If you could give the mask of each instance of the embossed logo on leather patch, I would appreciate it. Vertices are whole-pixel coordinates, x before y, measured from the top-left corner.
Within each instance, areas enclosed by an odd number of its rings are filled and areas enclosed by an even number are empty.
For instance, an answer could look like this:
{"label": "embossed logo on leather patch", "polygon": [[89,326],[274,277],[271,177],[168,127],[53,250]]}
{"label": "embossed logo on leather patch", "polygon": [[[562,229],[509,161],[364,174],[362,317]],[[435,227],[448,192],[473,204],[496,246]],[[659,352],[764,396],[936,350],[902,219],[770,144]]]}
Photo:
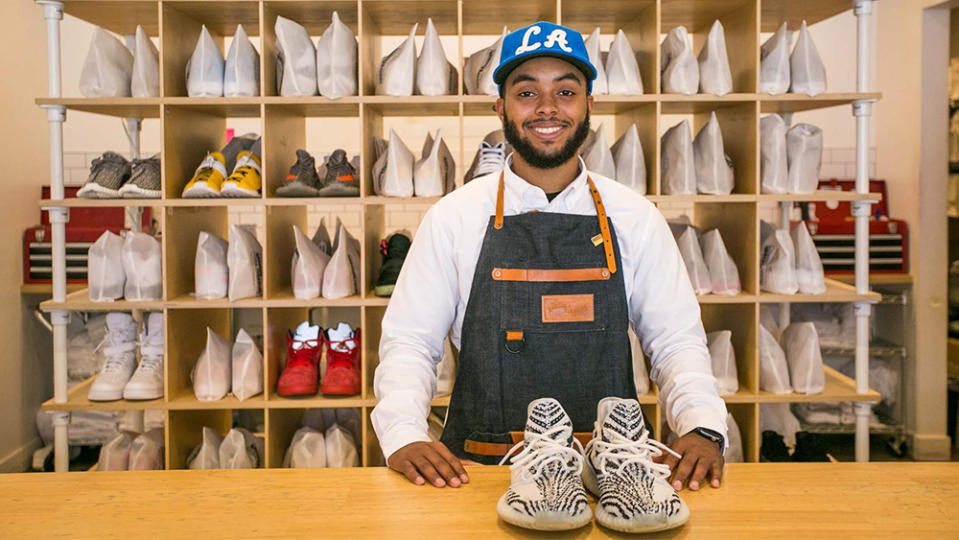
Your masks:
{"label": "embossed logo on leather patch", "polygon": [[579,294],[575,295],[542,295],[542,322],[546,323],[561,322],[592,322],[594,318],[594,294]]}

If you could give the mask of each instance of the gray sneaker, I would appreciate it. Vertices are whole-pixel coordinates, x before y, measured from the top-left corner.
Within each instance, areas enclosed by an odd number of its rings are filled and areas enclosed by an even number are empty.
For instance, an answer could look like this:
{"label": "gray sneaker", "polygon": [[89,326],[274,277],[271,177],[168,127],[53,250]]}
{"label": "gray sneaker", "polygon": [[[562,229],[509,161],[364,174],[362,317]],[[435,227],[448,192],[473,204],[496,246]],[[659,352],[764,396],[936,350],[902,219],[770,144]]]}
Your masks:
{"label": "gray sneaker", "polygon": [[346,151],[337,148],[328,158],[323,167],[325,171],[323,183],[319,193],[320,197],[352,197],[359,196],[359,188],[356,169],[347,159]]}
{"label": "gray sneaker", "polygon": [[108,151],[91,162],[90,174],[87,181],[77,193],[78,198],[99,199],[120,198],[120,189],[129,179],[131,175],[131,164],[122,156],[112,151]]}
{"label": "gray sneaker", "polygon": [[512,148],[510,144],[506,142],[503,130],[499,129],[488,134],[480,144],[473,161],[464,178],[464,184],[478,177],[500,171],[505,164],[505,160],[508,154],[512,152]]}
{"label": "gray sneaker", "polygon": [[129,181],[122,186],[119,190],[120,197],[129,198],[136,198],[153,199],[160,198],[161,194],[161,183],[159,154],[157,154],[145,159],[135,159],[132,163],[132,173]]}
{"label": "gray sneaker", "polygon": [[280,197],[315,197],[319,195],[320,181],[315,168],[315,159],[306,151],[299,148],[296,152],[297,160],[290,169],[287,178],[283,185],[276,189],[276,195]]}

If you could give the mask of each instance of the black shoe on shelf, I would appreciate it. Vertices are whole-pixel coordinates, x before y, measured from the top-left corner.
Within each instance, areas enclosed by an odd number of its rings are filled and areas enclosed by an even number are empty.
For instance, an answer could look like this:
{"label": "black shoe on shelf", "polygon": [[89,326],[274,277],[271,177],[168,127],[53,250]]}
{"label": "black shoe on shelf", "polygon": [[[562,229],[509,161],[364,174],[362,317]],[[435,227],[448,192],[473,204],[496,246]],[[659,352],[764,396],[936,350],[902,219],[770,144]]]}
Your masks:
{"label": "black shoe on shelf", "polygon": [[786,462],[791,461],[789,454],[782,435],[774,431],[768,430],[762,432],[761,461],[774,462]]}
{"label": "black shoe on shelf", "polygon": [[792,456],[792,460],[798,462],[827,462],[831,461],[828,455],[825,451],[819,436],[816,434],[803,431],[796,432],[796,445],[795,450]]}
{"label": "black shoe on shelf", "polygon": [[383,262],[375,284],[374,295],[381,297],[389,297],[392,293],[402,266],[411,244],[411,240],[408,234],[402,230],[393,234],[381,242],[380,250],[383,257]]}

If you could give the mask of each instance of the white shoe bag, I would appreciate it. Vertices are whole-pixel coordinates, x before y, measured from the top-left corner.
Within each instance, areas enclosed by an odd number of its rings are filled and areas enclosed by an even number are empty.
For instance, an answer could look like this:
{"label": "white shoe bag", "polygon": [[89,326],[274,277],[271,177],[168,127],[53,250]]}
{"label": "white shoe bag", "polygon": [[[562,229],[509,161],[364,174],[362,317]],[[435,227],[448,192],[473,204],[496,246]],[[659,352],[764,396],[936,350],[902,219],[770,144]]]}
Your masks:
{"label": "white shoe bag", "polygon": [[760,285],[762,291],[780,294],[795,294],[798,290],[798,281],[796,273],[795,253],[793,243],[788,231],[777,229],[765,238],[762,243],[761,253]]}
{"label": "white shoe bag", "polygon": [[493,80],[493,74],[500,61],[503,41],[509,30],[504,26],[501,36],[491,45],[470,55],[464,66],[464,84],[467,94],[474,95],[483,95],[498,96],[498,86]]}
{"label": "white shoe bag", "polygon": [[122,252],[123,267],[126,275],[126,280],[124,288],[124,298],[129,301],[148,301],[161,299],[162,293],[162,281],[161,246],[157,239],[147,234],[130,232],[125,235]]}
{"label": "white shoe bag", "polygon": [[130,448],[129,461],[129,470],[164,470],[164,437],[163,428],[155,428],[144,432],[138,436],[133,440]]}
{"label": "white shoe bag", "polygon": [[91,301],[113,301],[123,297],[126,276],[122,262],[124,240],[119,236],[109,231],[105,231],[88,249],[88,288]]}
{"label": "white shoe bag", "polygon": [[319,297],[322,293],[323,276],[331,257],[318,245],[301,231],[298,226],[293,225],[296,248],[293,255],[292,263],[291,280],[294,297],[298,299],[310,299]]}
{"label": "white shoe bag", "polygon": [[99,27],[95,27],[89,48],[81,70],[79,82],[79,92],[86,97],[129,97],[131,93],[131,86],[134,58],[128,49],[115,37]]}
{"label": "white shoe bag", "polygon": [[788,173],[788,160],[786,146],[786,135],[788,127],[782,117],[777,114],[770,114],[762,117],[760,123],[761,167],[761,192],[767,194],[784,194],[789,192]]}
{"label": "white shoe bag", "polygon": [[741,285],[737,268],[735,262],[729,254],[725,246],[719,230],[713,229],[703,234],[701,241],[704,260],[709,272],[712,293],[726,295],[738,295],[741,291]]}
{"label": "white shoe bag", "polygon": [[357,77],[358,73],[358,47],[355,35],[350,28],[341,22],[338,12],[334,11],[332,15],[332,21],[320,38],[316,46],[317,87],[320,95],[332,99],[337,99],[341,97],[357,95],[358,91]]}
{"label": "white shoe bag", "polygon": [[260,77],[259,54],[250,41],[242,25],[238,25],[226,58],[223,91],[225,97],[245,97],[260,96]]}
{"label": "white shoe bag", "polygon": [[729,445],[724,454],[724,459],[726,463],[740,463],[744,462],[744,453],[741,434],[739,427],[732,414],[727,413],[727,439]]}
{"label": "white shoe bag", "polygon": [[229,272],[229,301],[234,301],[245,298],[262,296],[262,248],[257,239],[253,226],[235,224],[230,226],[227,260]]}
{"label": "white shoe bag", "polygon": [[720,96],[726,95],[732,91],[732,77],[727,52],[723,25],[717,19],[713,24],[707,36],[706,42],[700,52],[698,59],[699,68],[700,92]]}
{"label": "white shoe bag", "polygon": [[730,158],[725,154],[722,133],[715,112],[712,112],[709,120],[698,133],[693,143],[693,151],[698,193],[714,195],[727,195],[733,192],[734,186],[734,170]]}
{"label": "white shoe bag", "polygon": [[317,53],[312,40],[304,27],[293,21],[279,15],[276,20],[274,29],[276,38],[277,60],[276,80],[278,87],[278,91],[281,96],[311,96],[317,94]]}
{"label": "white shoe bag", "polygon": [[800,123],[790,128],[786,134],[786,143],[788,166],[788,188],[790,193],[805,194],[813,193],[818,186],[821,165],[823,145],[823,137],[821,129],[811,124]]}
{"label": "white shoe bag", "polygon": [[129,461],[132,442],[132,438],[128,433],[121,431],[108,442],[101,446],[97,469],[99,471],[112,471],[129,470]]}
{"label": "white shoe bag", "polygon": [[774,95],[778,95],[788,92],[791,78],[790,71],[790,61],[789,57],[790,35],[787,29],[787,23],[783,22],[777,31],[761,45],[761,58],[759,92]]}
{"label": "white shoe bag", "polygon": [[211,329],[206,328],[207,338],[205,347],[191,372],[191,376],[195,397],[200,401],[215,401],[224,398],[230,390],[232,382],[232,344],[217,334]]}
{"label": "white shoe bag", "polygon": [[614,144],[610,149],[615,163],[615,180],[631,188],[642,195],[647,193],[645,157],[636,125],[632,124]]}
{"label": "white shoe bag", "polygon": [[383,149],[375,160],[372,171],[373,175],[374,191],[377,195],[392,197],[412,197],[414,193],[413,175],[414,157],[412,153],[395,132],[391,129],[388,144],[379,144]]}
{"label": "white shoe bag", "polygon": [[260,462],[260,452],[257,438],[245,428],[238,427],[230,430],[220,445],[218,451],[220,468],[227,469],[254,469],[258,467]]}
{"label": "white shoe bag", "polygon": [[824,373],[823,362],[818,334],[814,322],[797,322],[789,325],[783,332],[781,339],[789,369],[792,386],[797,393],[807,394],[817,394],[822,392],[824,388]]}
{"label": "white shoe bag", "polygon": [[415,73],[415,82],[417,95],[435,96],[455,93],[456,70],[448,60],[438,33],[430,17],[427,22],[424,42],[419,56],[416,60]]}
{"label": "white shoe bag", "polygon": [[285,468],[323,468],[327,467],[326,446],[323,433],[312,427],[305,426],[300,428],[295,432],[290,445],[286,451],[282,465]]}
{"label": "white shoe bag", "polygon": [[661,84],[663,93],[692,95],[697,93],[699,86],[699,67],[698,62],[692,51],[688,38],[688,32],[684,26],[678,26],[669,32],[661,45]]}
{"label": "white shoe bag", "polygon": [[223,97],[225,63],[222,52],[213,39],[205,25],[201,27],[201,32],[193,53],[186,66],[186,76],[187,92],[189,97]]}
{"label": "white shoe bag", "polygon": [[592,88],[592,95],[604,95],[609,93],[608,88],[608,81],[606,71],[604,66],[600,43],[600,28],[597,26],[584,43],[587,50],[589,60],[596,70],[596,77],[593,81]]}
{"label": "white shoe bag", "polygon": [[826,91],[826,78],[825,67],[808,31],[805,21],[802,21],[799,32],[799,36],[790,58],[791,84],[791,93],[806,94],[812,97]]}
{"label": "white shoe bag", "polygon": [[792,231],[792,238],[796,252],[796,273],[799,292],[805,294],[823,294],[826,290],[824,278],[824,271],[820,256],[804,222],[800,222]]}
{"label": "white shoe bag", "polygon": [[712,371],[717,383],[718,390],[720,395],[726,395],[735,394],[739,389],[737,368],[734,348],[731,340],[732,332],[728,330],[707,333],[708,348],[710,353]]}
{"label": "white shoe bag", "polygon": [[406,40],[390,53],[382,59],[377,75],[375,93],[379,95],[386,95],[400,97],[412,95],[414,88],[416,59],[415,36],[418,24],[414,24]]}
{"label": "white shoe bag", "polygon": [[619,30],[610,47],[606,63],[607,90],[610,95],[643,95],[643,85],[636,56],[624,32]]}
{"label": "white shoe bag", "polygon": [[760,390],[766,391],[776,394],[784,394],[791,393],[793,389],[790,383],[789,370],[784,352],[772,334],[765,327],[759,326],[760,337],[759,341],[760,349]]}
{"label": "white shoe bag", "polygon": [[357,282],[354,278],[353,266],[350,255],[351,248],[349,240],[344,238],[347,233],[344,226],[339,223],[337,234],[336,246],[324,273],[322,289],[323,298],[330,299],[341,298],[357,294]]}
{"label": "white shoe bag", "polygon": [[662,189],[663,195],[676,195],[683,194],[692,195],[696,194],[697,184],[691,129],[688,120],[684,120],[667,130],[662,137],[661,146]]}
{"label": "white shoe bag", "polygon": [[615,179],[616,169],[611,151],[606,141],[605,127],[601,122],[590,144],[583,152],[583,157],[587,170],[594,172],[611,179]]}
{"label": "white shoe bag", "polygon": [[801,428],[799,421],[792,412],[789,403],[765,403],[760,405],[760,434],[764,431],[773,431],[783,436],[785,444],[789,447],[795,447],[796,442],[795,435]]}
{"label": "white shoe bag", "polygon": [[264,388],[263,375],[263,358],[254,341],[244,329],[239,329],[231,353],[232,363],[231,374],[232,382],[232,393],[240,402],[262,393]]}
{"label": "white shoe bag", "polygon": [[691,285],[696,295],[703,295],[712,292],[711,285],[711,278],[704,260],[697,234],[696,229],[692,227],[688,227],[679,237],[678,242],[679,249],[685,264]]}
{"label": "white shoe bag", "polygon": [[132,97],[141,98],[159,97],[159,62],[157,48],[141,26],[137,24],[135,38],[135,48],[132,68],[131,91]]}
{"label": "white shoe bag", "polygon": [[228,245],[226,241],[211,233],[202,230],[199,234],[195,259],[195,298],[200,299],[219,299],[227,296],[229,283],[227,259]]}
{"label": "white shoe bag", "polygon": [[414,189],[414,195],[418,197],[440,197],[454,188],[455,163],[443,136],[442,129],[438,129],[435,140],[429,133],[422,149],[422,158],[415,163],[413,171]]}
{"label": "white shoe bag", "polygon": [[193,470],[210,470],[220,468],[219,455],[219,449],[223,439],[221,435],[213,429],[208,427],[202,427],[202,442],[193,449],[187,460],[187,468]]}
{"label": "white shoe bag", "polygon": [[333,468],[354,467],[359,466],[359,461],[356,446],[352,435],[348,430],[336,423],[326,429],[325,439],[327,463],[327,467]]}

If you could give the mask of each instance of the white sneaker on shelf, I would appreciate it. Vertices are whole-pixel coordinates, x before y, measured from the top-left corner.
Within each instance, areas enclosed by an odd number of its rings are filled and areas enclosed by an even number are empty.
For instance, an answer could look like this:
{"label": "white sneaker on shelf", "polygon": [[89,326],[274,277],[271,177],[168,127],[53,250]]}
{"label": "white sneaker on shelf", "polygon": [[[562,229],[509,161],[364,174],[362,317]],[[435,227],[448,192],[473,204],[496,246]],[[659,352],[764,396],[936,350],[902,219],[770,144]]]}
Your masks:
{"label": "white sneaker on shelf", "polygon": [[154,312],[149,315],[145,328],[145,332],[140,335],[140,350],[141,360],[135,371],[123,389],[123,398],[129,400],[141,400],[158,399],[163,397],[163,355],[164,351],[163,316],[161,312]]}
{"label": "white sneaker on shelf", "polygon": [[572,530],[589,524],[592,516],[580,475],[583,468],[582,448],[573,435],[573,428],[571,420],[558,402],[551,398],[536,399],[529,404],[524,440],[512,448],[504,458],[501,465],[519,448],[523,450],[512,458],[510,487],[498,501],[497,512],[504,521],[524,528],[542,530]]}
{"label": "white sneaker on shelf", "polygon": [[136,366],[135,354],[136,350],[136,324],[129,313],[114,312],[107,314],[106,321],[107,330],[102,342],[98,345],[97,349],[103,349],[105,358],[104,364],[99,374],[91,386],[88,395],[89,401],[114,401],[122,398],[124,387],[132,375]]}
{"label": "white sneaker on shelf", "polygon": [[586,465],[583,474],[584,485],[597,497],[595,512],[597,523],[614,530],[631,533],[662,531],[683,525],[689,517],[689,509],[669,483],[669,465],[653,463],[652,458],[667,452],[677,455],[661,443],[650,438],[639,403],[635,400],[609,397],[600,401],[592,440],[586,447]]}

